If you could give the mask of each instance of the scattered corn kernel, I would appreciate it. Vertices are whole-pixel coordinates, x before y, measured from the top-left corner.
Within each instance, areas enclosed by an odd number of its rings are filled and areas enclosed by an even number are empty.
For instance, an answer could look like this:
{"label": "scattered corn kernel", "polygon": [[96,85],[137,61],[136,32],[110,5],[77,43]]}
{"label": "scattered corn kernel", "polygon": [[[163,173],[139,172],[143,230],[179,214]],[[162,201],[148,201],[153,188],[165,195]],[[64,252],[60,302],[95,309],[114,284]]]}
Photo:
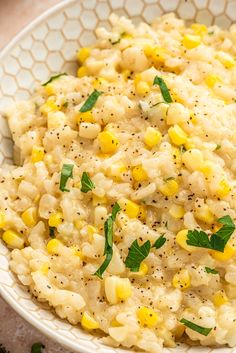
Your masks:
{"label": "scattered corn kernel", "polygon": [[16,231],[12,230],[8,230],[4,232],[2,236],[3,241],[11,248],[16,249],[14,248],[21,249],[24,247],[24,240]]}
{"label": "scattered corn kernel", "polygon": [[43,147],[35,146],[33,146],[31,156],[31,160],[34,164],[35,163],[42,161],[44,158],[44,156],[45,152]]}
{"label": "scattered corn kernel", "polygon": [[49,240],[49,242],[48,242],[46,247],[49,254],[54,255],[58,255],[59,253],[59,249],[62,244],[59,240],[54,238],[54,239]]}
{"label": "scattered corn kernel", "polygon": [[79,230],[80,230],[84,227],[85,227],[87,223],[85,222],[87,221],[82,220],[78,220],[76,221],[75,222],[75,227]]}
{"label": "scattered corn kernel", "polygon": [[6,217],[5,212],[1,211],[0,212],[0,228],[3,228],[6,224]]}
{"label": "scattered corn kernel", "polygon": [[126,172],[127,170],[127,169],[124,163],[120,162],[121,163],[115,163],[109,166],[106,172],[106,175],[109,177],[113,178],[117,181],[120,181],[121,179],[122,174]]}
{"label": "scattered corn kernel", "polygon": [[107,83],[107,80],[106,79],[101,77],[97,77],[97,79],[96,77],[93,83],[93,88],[98,89],[102,88],[100,87]]}
{"label": "scattered corn kernel", "polygon": [[139,205],[139,211],[138,216],[137,218],[143,222],[145,222],[147,214],[146,209],[145,207],[141,205],[140,207]]}
{"label": "scattered corn kernel", "polygon": [[183,38],[183,46],[187,49],[191,49],[195,48],[201,44],[201,37],[198,35],[185,34]]}
{"label": "scattered corn kernel", "polygon": [[122,198],[124,199],[120,199],[118,202],[123,211],[131,218],[137,218],[139,214],[140,206],[133,202],[133,201],[126,199]]}
{"label": "scattered corn kernel", "polygon": [[231,190],[230,186],[227,180],[223,179],[219,182],[217,190],[215,192],[216,196],[220,198],[223,198],[229,194]]}
{"label": "scattered corn kernel", "polygon": [[137,310],[137,315],[139,322],[140,320],[141,325],[146,326],[149,328],[155,327],[159,320],[159,318],[157,314],[153,309],[146,307],[141,307],[141,308]]}
{"label": "scattered corn kernel", "polygon": [[73,245],[69,248],[72,250],[73,255],[80,257],[81,260],[85,259],[84,258],[82,251],[81,251],[77,245]]}
{"label": "scattered corn kernel", "polygon": [[196,35],[204,36],[208,31],[207,26],[203,24],[195,23],[194,22],[191,26],[191,27]]}
{"label": "scattered corn kernel", "polygon": [[229,260],[233,256],[235,252],[235,248],[231,245],[227,243],[224,249],[224,252],[222,252],[214,250],[210,250],[209,252],[214,259],[220,261],[225,261]]}
{"label": "scattered corn kernel", "polygon": [[143,277],[148,273],[149,269],[148,265],[144,262],[143,261],[140,265],[139,271],[137,272],[132,272],[131,275],[133,277]]}
{"label": "scattered corn kernel", "polygon": [[171,196],[175,195],[178,191],[179,190],[179,186],[177,181],[173,179],[169,179],[171,180],[166,180],[163,184],[158,187],[158,189],[163,195],[167,196]]}
{"label": "scattered corn kernel", "polygon": [[46,115],[50,113],[50,112],[54,112],[59,110],[59,108],[56,104],[55,101],[48,99],[47,102],[42,105],[39,110],[40,110],[40,112]]}
{"label": "scattered corn kernel", "polygon": [[214,216],[210,210],[208,205],[206,204],[204,204],[200,206],[202,207],[196,207],[195,213],[194,214],[197,219],[205,223],[210,225],[214,223]]}
{"label": "scattered corn kernel", "polygon": [[140,95],[144,95],[148,93],[149,93],[150,89],[150,88],[147,82],[143,81],[139,81],[135,86],[136,92]]}
{"label": "scattered corn kernel", "polygon": [[107,199],[106,196],[98,197],[98,196],[93,194],[93,202],[92,200],[93,206],[98,206],[102,204],[106,204],[107,203]]}
{"label": "scattered corn kernel", "polygon": [[127,70],[123,70],[122,73],[123,78],[127,81],[128,79],[128,77],[129,79],[131,75],[131,71],[126,69]]}
{"label": "scattered corn kernel", "polygon": [[144,137],[144,142],[149,148],[153,148],[155,146],[160,143],[162,135],[161,134],[158,130],[152,127],[148,127],[145,132]]}
{"label": "scattered corn kernel", "polygon": [[186,144],[185,142],[184,146],[186,150],[194,149],[195,148],[195,144],[190,140],[192,139],[187,139]]}
{"label": "scattered corn kernel", "polygon": [[209,161],[205,161],[199,169],[204,175],[208,177],[212,176],[214,171],[214,167],[213,163]]}
{"label": "scattered corn kernel", "polygon": [[58,227],[63,221],[63,216],[61,212],[57,212],[55,213],[50,215],[48,222],[49,226],[52,227]]}
{"label": "scattered corn kernel", "polygon": [[184,163],[185,167],[191,171],[193,171],[201,169],[203,164],[203,156],[201,151],[197,149],[193,148],[194,149],[190,149],[183,154],[182,157],[182,162]]}
{"label": "scattered corn kernel", "polygon": [[100,326],[98,322],[90,315],[91,314],[85,311],[82,316],[81,323],[81,324],[84,329],[91,330],[98,329]]}
{"label": "scattered corn kernel", "polygon": [[207,87],[213,88],[217,82],[218,83],[222,82],[221,78],[220,77],[220,76],[214,74],[210,74],[212,75],[208,75],[205,79],[205,83],[209,86]]}
{"label": "scattered corn kernel", "polygon": [[172,143],[179,146],[185,144],[187,140],[187,135],[184,131],[179,125],[175,124],[175,125],[169,128],[168,133],[168,134],[170,138]]}
{"label": "scattered corn kernel", "polygon": [[41,265],[40,269],[39,269],[42,274],[47,275],[48,275],[49,269],[49,264],[47,263],[45,263]]}
{"label": "scattered corn kernel", "polygon": [[174,276],[172,280],[173,287],[183,290],[189,288],[191,284],[191,279],[188,270],[184,269],[183,269],[179,271],[178,271]]}
{"label": "scattered corn kernel", "polygon": [[229,301],[227,296],[224,290],[218,290],[213,296],[213,302],[216,307],[217,305],[217,307],[225,304]]}
{"label": "scattered corn kernel", "polygon": [[166,52],[165,48],[159,47],[154,47],[152,52],[151,57],[154,63],[154,65],[156,65],[163,64],[165,61],[165,56]]}
{"label": "scattered corn kernel", "polygon": [[179,231],[176,236],[176,243],[181,247],[187,251],[191,253],[192,252],[196,250],[197,249],[193,246],[187,244],[187,238],[188,230],[186,229],[182,229],[184,230]]}
{"label": "scattered corn kernel", "polygon": [[55,86],[54,84],[48,83],[44,88],[48,96],[54,95],[56,93]]}
{"label": "scattered corn kernel", "polygon": [[77,123],[79,124],[83,122],[89,122],[91,123],[95,121],[92,113],[92,110],[85,112],[79,112],[77,116]]}
{"label": "scattered corn kernel", "polygon": [[81,66],[77,71],[77,75],[80,79],[81,78],[88,75],[88,68],[84,66]]}
{"label": "scattered corn kernel", "polygon": [[122,278],[118,283],[116,288],[116,292],[117,296],[120,300],[127,300],[132,295],[131,284],[128,278]]}
{"label": "scattered corn kernel", "polygon": [[119,141],[115,134],[110,131],[104,131],[100,133],[99,132],[98,138],[101,150],[104,153],[113,153],[118,149],[119,145]]}
{"label": "scattered corn kernel", "polygon": [[184,214],[185,214],[185,210],[183,206],[177,204],[173,204],[170,208],[169,211],[170,215],[174,218],[176,219],[180,219],[183,218]]}
{"label": "scattered corn kernel", "polygon": [[91,49],[89,47],[85,47],[80,49],[79,50],[77,54],[77,58],[80,63],[83,64],[85,61],[90,55]]}
{"label": "scattered corn kernel", "polygon": [[140,182],[144,181],[148,179],[148,177],[146,172],[141,165],[137,165],[139,166],[135,166],[132,170],[132,174],[135,181]]}
{"label": "scattered corn kernel", "polygon": [[126,300],[132,295],[131,284],[129,279],[127,278],[120,278],[116,276],[110,276],[105,279],[105,291],[106,297],[109,303],[113,304],[117,304],[120,300]]}
{"label": "scattered corn kernel", "polygon": [[217,55],[216,56],[216,57],[225,67],[229,69],[234,67],[236,62],[234,58],[229,54],[225,52],[222,51],[218,51]]}
{"label": "scattered corn kernel", "polygon": [[22,213],[21,217],[24,223],[29,227],[33,227],[37,222],[37,209],[34,207],[30,207]]}

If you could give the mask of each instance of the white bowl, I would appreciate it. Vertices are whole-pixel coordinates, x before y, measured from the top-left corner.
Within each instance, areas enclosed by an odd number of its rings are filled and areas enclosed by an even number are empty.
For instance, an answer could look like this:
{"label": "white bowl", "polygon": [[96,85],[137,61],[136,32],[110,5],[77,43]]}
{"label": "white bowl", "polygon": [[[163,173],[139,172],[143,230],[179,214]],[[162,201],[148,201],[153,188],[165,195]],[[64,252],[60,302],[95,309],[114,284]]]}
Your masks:
{"label": "white bowl", "polygon": [[[203,22],[208,25],[216,24],[226,28],[236,20],[236,0],[152,0],[67,0],[54,7],[35,20],[20,33],[13,40],[0,54],[0,110],[16,99],[28,98],[35,84],[46,80],[52,73],[63,72],[74,73],[76,68],[75,55],[78,47],[91,44],[95,40],[94,29],[99,25],[108,26],[108,15],[113,12],[130,17],[136,22],[142,20],[150,22],[153,18],[166,12],[175,11],[183,20]],[[60,319],[46,307],[32,299],[30,295],[8,269],[9,251],[0,241],[0,295],[24,318],[42,332],[74,352],[87,353],[102,353],[129,352],[126,350],[109,348],[100,342],[99,338],[82,331],[79,327],[75,327]],[[11,163],[12,149],[11,137],[4,117],[0,115],[0,163]],[[172,350],[166,348],[165,352],[212,353],[236,353],[236,349],[222,348],[192,347],[183,344]]]}

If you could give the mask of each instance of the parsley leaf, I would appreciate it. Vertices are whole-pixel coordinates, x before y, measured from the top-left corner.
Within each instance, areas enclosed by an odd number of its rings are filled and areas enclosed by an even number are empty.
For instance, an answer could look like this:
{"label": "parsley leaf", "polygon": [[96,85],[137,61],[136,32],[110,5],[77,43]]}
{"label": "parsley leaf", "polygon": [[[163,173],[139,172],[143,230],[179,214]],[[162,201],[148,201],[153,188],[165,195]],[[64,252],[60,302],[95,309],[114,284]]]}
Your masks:
{"label": "parsley leaf", "polygon": [[209,268],[210,267],[205,267],[205,271],[208,273],[213,274],[218,274],[219,272],[217,270]]}
{"label": "parsley leaf", "polygon": [[67,73],[63,72],[64,73],[60,73],[56,75],[52,76],[51,77],[49,80],[42,84],[42,86],[45,86],[55,80],[62,76],[67,75]]}
{"label": "parsley leaf", "polygon": [[106,255],[106,257],[104,261],[100,267],[95,273],[94,275],[98,276],[101,280],[104,272],[107,268],[112,258],[113,254],[113,224],[115,220],[117,214],[121,209],[118,203],[115,203],[115,204],[112,209],[112,213],[111,214],[105,222],[104,226],[105,240],[104,254],[102,255]]}
{"label": "parsley leaf", "polygon": [[216,151],[220,149],[221,147],[221,145],[219,144],[217,144],[215,150],[213,151]]}
{"label": "parsley leaf", "polygon": [[65,192],[69,192],[69,189],[66,189],[66,184],[69,178],[73,178],[73,169],[74,165],[72,164],[63,164],[63,165],[61,173],[60,183],[60,187],[59,187],[61,191]]}
{"label": "parsley leaf", "polygon": [[86,193],[91,190],[95,188],[95,184],[92,181],[87,173],[88,172],[83,172],[81,180],[81,192]]}
{"label": "parsley leaf", "polygon": [[95,89],[87,99],[83,105],[80,109],[79,111],[82,112],[86,112],[92,109],[100,95],[104,92],[100,91],[99,91]]}
{"label": "parsley leaf", "polygon": [[161,93],[163,98],[166,103],[172,103],[173,101],[171,96],[169,92],[169,90],[166,84],[162,78],[157,76],[155,76],[153,83],[154,85],[158,85],[160,87]]}
{"label": "parsley leaf", "polygon": [[31,353],[42,353],[42,351],[45,347],[42,343],[38,342],[39,343],[34,343],[31,348]]}
{"label": "parsley leaf", "polygon": [[166,237],[165,239],[164,234],[162,234],[155,242],[153,246],[154,247],[157,249],[161,248],[165,243],[166,241]]}
{"label": "parsley leaf", "polygon": [[52,238],[56,237],[55,236],[55,227],[53,227],[49,226],[49,236]]}
{"label": "parsley leaf", "polygon": [[235,226],[230,216],[228,215],[227,215],[217,220],[217,221],[223,225],[217,232],[213,234],[212,234],[210,238],[204,231],[193,230],[189,230],[187,236],[187,244],[190,245],[198,247],[206,248],[222,252],[224,252],[224,249],[228,241],[233,233],[235,229]]}
{"label": "parsley leaf", "polygon": [[125,266],[131,270],[131,272],[138,272],[141,264],[144,259],[148,256],[151,248],[151,244],[149,240],[148,240],[141,246],[140,247],[137,240],[135,240],[131,245],[128,255],[125,261]]}
{"label": "parsley leaf", "polygon": [[205,336],[209,336],[208,335],[212,330],[212,328],[206,328],[198,325],[190,321],[183,318],[179,321],[182,323],[187,327]]}

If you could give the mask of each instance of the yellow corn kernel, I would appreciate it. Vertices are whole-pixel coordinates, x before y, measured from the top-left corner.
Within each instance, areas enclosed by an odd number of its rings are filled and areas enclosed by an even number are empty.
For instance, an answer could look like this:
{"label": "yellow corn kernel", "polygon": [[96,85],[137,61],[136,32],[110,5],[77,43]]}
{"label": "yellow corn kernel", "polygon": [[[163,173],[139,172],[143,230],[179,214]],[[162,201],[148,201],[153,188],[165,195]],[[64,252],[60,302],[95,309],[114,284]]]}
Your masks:
{"label": "yellow corn kernel", "polygon": [[226,196],[230,193],[231,189],[229,185],[227,180],[223,179],[219,182],[217,190],[215,192],[216,196],[220,198],[224,198]]}
{"label": "yellow corn kernel", "polygon": [[33,227],[37,222],[37,209],[34,207],[30,207],[22,213],[21,217],[24,223],[29,227]]}
{"label": "yellow corn kernel", "polygon": [[182,162],[182,157],[179,149],[175,147],[172,147],[173,155],[173,157],[175,165],[180,167],[180,166]]}
{"label": "yellow corn kernel", "polygon": [[188,270],[184,269],[183,269],[179,271],[173,276],[172,283],[173,287],[183,290],[184,290],[190,287],[191,283],[191,279]]}
{"label": "yellow corn kernel", "polygon": [[123,199],[118,200],[118,204],[119,204],[123,211],[124,212],[131,218],[137,218],[139,214],[139,212],[140,206],[133,202],[133,201],[123,198]]}
{"label": "yellow corn kernel", "polygon": [[75,222],[75,227],[79,230],[80,230],[84,227],[85,227],[87,223],[85,222],[87,221],[82,220],[78,220],[76,221]]}
{"label": "yellow corn kernel", "polygon": [[148,179],[147,173],[146,172],[141,165],[137,165],[139,166],[135,166],[132,170],[132,175],[135,181],[140,182],[144,181]]}
{"label": "yellow corn kernel", "polygon": [[104,132],[100,132],[98,136],[99,144],[102,152],[105,153],[113,153],[118,149],[119,145],[119,141],[115,134],[110,131],[102,131]]}
{"label": "yellow corn kernel", "polygon": [[162,135],[161,134],[158,130],[152,127],[148,127],[145,132],[144,137],[144,142],[149,148],[153,148],[155,146],[160,143]]}
{"label": "yellow corn kernel", "polygon": [[91,330],[98,329],[100,326],[98,322],[90,315],[91,314],[85,311],[82,316],[81,324],[84,329]]}
{"label": "yellow corn kernel", "polygon": [[194,112],[190,110],[190,120],[193,124],[197,124],[198,120],[197,117]]}
{"label": "yellow corn kernel", "polygon": [[143,277],[148,273],[149,269],[148,265],[144,262],[143,261],[140,265],[139,271],[137,272],[132,272],[131,275],[133,277]]}
{"label": "yellow corn kernel", "polygon": [[204,24],[194,23],[191,26],[191,27],[196,35],[204,36],[208,31],[207,27]]}
{"label": "yellow corn kernel", "polygon": [[55,85],[50,83],[48,83],[44,88],[48,96],[55,95],[56,91],[55,89]]}
{"label": "yellow corn kernel", "polygon": [[128,278],[123,278],[119,280],[117,285],[116,288],[116,293],[117,297],[121,300],[127,300],[132,295],[131,284]]}
{"label": "yellow corn kernel", "polygon": [[122,39],[133,39],[133,35],[132,35],[128,33],[123,33],[122,35]]}
{"label": "yellow corn kernel", "polygon": [[151,57],[154,63],[154,65],[163,64],[165,60],[165,56],[166,50],[164,48],[160,47],[155,47],[152,52]]}
{"label": "yellow corn kernel", "polygon": [[50,113],[50,112],[54,112],[59,110],[59,108],[56,104],[55,101],[48,99],[47,102],[42,105],[39,110],[40,110],[41,113],[46,115]]}
{"label": "yellow corn kernel", "polygon": [[88,68],[84,66],[81,66],[77,71],[77,76],[80,78],[85,77],[83,76],[88,76]]}
{"label": "yellow corn kernel", "polygon": [[209,86],[207,87],[213,88],[217,82],[218,83],[222,82],[221,78],[220,77],[220,76],[214,74],[210,74],[212,75],[208,75],[205,79],[205,83]]}
{"label": "yellow corn kernel", "polygon": [[171,196],[175,195],[178,191],[179,190],[179,186],[176,180],[170,179],[171,180],[166,180],[163,184],[158,187],[158,189],[163,195],[167,196]]}
{"label": "yellow corn kernel", "polygon": [[176,236],[176,243],[181,247],[187,251],[191,253],[192,252],[196,250],[197,249],[193,246],[187,244],[187,238],[188,230],[186,229],[182,229],[184,230],[179,231]]}
{"label": "yellow corn kernel", "polygon": [[217,305],[217,307],[225,304],[229,301],[227,296],[224,290],[218,290],[213,296],[213,302],[216,307]]}
{"label": "yellow corn kernel", "polygon": [[115,319],[113,319],[110,324],[111,327],[119,327],[123,325],[121,324]]}
{"label": "yellow corn kernel", "polygon": [[47,275],[49,271],[49,264],[47,263],[43,263],[45,264],[42,264],[39,270],[42,274]]}
{"label": "yellow corn kernel", "polygon": [[76,256],[80,257],[81,260],[85,259],[84,258],[82,251],[81,251],[77,245],[73,245],[69,248],[71,249],[74,256]]}
{"label": "yellow corn kernel", "polygon": [[175,125],[169,128],[168,130],[168,134],[171,140],[171,142],[178,146],[185,144],[187,141],[187,135],[184,131],[179,125],[175,124]]}
{"label": "yellow corn kernel", "polygon": [[24,246],[24,240],[16,231],[12,230],[8,230],[4,232],[2,236],[3,241],[8,245],[8,247],[15,249],[15,248],[20,249],[22,249]]}
{"label": "yellow corn kernel", "polygon": [[186,144],[185,142],[184,146],[186,149],[187,150],[194,149],[195,148],[195,144],[189,139],[187,139]]}
{"label": "yellow corn kernel", "polygon": [[213,175],[214,170],[214,166],[212,162],[206,161],[207,162],[203,162],[202,166],[198,169],[206,176],[209,177]]}
{"label": "yellow corn kernel", "polygon": [[83,64],[85,61],[90,55],[91,49],[88,47],[84,47],[80,49],[79,50],[77,54],[77,58],[80,63]]}
{"label": "yellow corn kernel", "polygon": [[216,56],[216,57],[225,67],[226,68],[230,69],[230,68],[234,67],[236,62],[234,58],[229,54],[225,52],[221,51],[219,51]]}
{"label": "yellow corn kernel", "polygon": [[174,218],[176,219],[180,219],[183,218],[184,214],[185,214],[185,210],[183,206],[177,204],[173,204],[170,208],[169,211],[170,215]]}
{"label": "yellow corn kernel", "polygon": [[130,78],[131,74],[131,71],[126,69],[127,70],[123,70],[122,73],[122,75],[125,81],[129,80],[127,79]]}
{"label": "yellow corn kernel", "polygon": [[139,205],[139,211],[138,216],[137,218],[143,222],[145,222],[147,214],[146,211],[145,207],[141,205],[140,207]]}
{"label": "yellow corn kernel", "polygon": [[95,195],[93,195],[93,201],[92,199],[93,206],[97,206],[102,204],[106,204],[107,203],[107,199],[106,196],[100,197],[99,197]]}
{"label": "yellow corn kernel", "polygon": [[191,171],[193,171],[201,169],[204,159],[203,161],[203,156],[201,151],[197,149],[193,148],[185,152],[182,157],[182,162],[184,163],[185,167]]}
{"label": "yellow corn kernel", "polygon": [[46,248],[49,254],[54,255],[58,254],[59,252],[59,248],[62,244],[59,240],[54,238],[54,239],[49,240],[49,242],[47,244]]}
{"label": "yellow corn kernel", "polygon": [[196,209],[194,213],[195,217],[199,220],[205,223],[210,225],[210,224],[214,223],[214,216],[210,210],[208,205],[206,204],[204,204],[200,206],[202,207],[196,207]]}
{"label": "yellow corn kernel", "polygon": [[48,222],[49,226],[52,227],[58,227],[63,221],[63,216],[61,212],[57,212],[55,213],[50,215]]}
{"label": "yellow corn kernel", "polygon": [[222,252],[214,250],[210,250],[209,252],[214,259],[220,261],[225,261],[229,260],[233,256],[235,252],[235,248],[231,245],[227,243],[224,249],[224,252]]}
{"label": "yellow corn kernel", "polygon": [[96,77],[93,83],[93,88],[96,89],[100,89],[102,85],[107,83],[107,80],[106,79],[101,77],[97,77],[97,79]]}
{"label": "yellow corn kernel", "polygon": [[96,234],[97,230],[94,226],[90,225],[87,226],[87,231],[89,236],[93,236],[94,234],[95,232]]}
{"label": "yellow corn kernel", "polygon": [[145,54],[147,57],[151,57],[153,53],[155,47],[149,43],[147,44],[145,44],[143,49]]}
{"label": "yellow corn kernel", "polygon": [[33,146],[31,154],[31,160],[34,164],[35,163],[42,161],[44,158],[44,156],[45,152],[43,147],[35,146]]}
{"label": "yellow corn kernel", "polygon": [[4,212],[2,211],[0,211],[0,228],[3,228],[6,224],[6,216]]}
{"label": "yellow corn kernel", "polygon": [[201,44],[201,37],[198,35],[185,34],[183,38],[183,46],[187,49],[191,49],[195,48]]}
{"label": "yellow corn kernel", "polygon": [[159,320],[157,313],[152,309],[147,307],[141,307],[141,308],[137,310],[137,314],[138,320],[139,320],[141,325],[146,326],[149,328],[155,327]]}
{"label": "yellow corn kernel", "polygon": [[121,175],[127,171],[125,164],[120,162],[120,163],[113,164],[109,166],[106,172],[106,175],[109,177],[113,178],[118,181],[122,180],[121,179]]}
{"label": "yellow corn kernel", "polygon": [[143,81],[141,81],[137,83],[135,87],[136,91],[139,95],[144,95],[148,93],[149,93],[150,89],[150,88],[147,82]]}
{"label": "yellow corn kernel", "polygon": [[185,331],[186,327],[184,325],[180,325],[175,329],[174,334],[175,338],[179,339],[180,338],[182,337]]}
{"label": "yellow corn kernel", "polygon": [[84,112],[79,112],[77,116],[77,123],[80,124],[82,122],[89,122],[91,123],[95,121],[94,117],[93,116],[91,109],[90,111]]}

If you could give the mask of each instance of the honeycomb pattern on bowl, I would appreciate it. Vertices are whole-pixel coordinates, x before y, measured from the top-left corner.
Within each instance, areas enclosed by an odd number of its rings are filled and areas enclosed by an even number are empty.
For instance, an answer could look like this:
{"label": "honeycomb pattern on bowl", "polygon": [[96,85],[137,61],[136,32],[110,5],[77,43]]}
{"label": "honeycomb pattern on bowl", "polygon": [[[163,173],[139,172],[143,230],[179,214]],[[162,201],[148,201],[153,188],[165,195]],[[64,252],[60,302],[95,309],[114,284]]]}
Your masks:
{"label": "honeycomb pattern on bowl", "polygon": [[[190,22],[196,21],[211,25],[216,24],[226,28],[236,20],[236,0],[110,0],[66,0],[59,4],[35,21],[9,45],[4,49],[0,56],[0,111],[15,100],[28,98],[34,87],[41,82],[45,81],[54,73],[61,72],[76,73],[76,62],[75,58],[77,49],[81,46],[89,45],[95,40],[94,29],[99,25],[109,26],[108,17],[112,12],[132,18],[135,22],[142,21],[150,22],[156,17],[170,11],[176,12],[178,16]],[[55,316],[46,306],[34,301],[24,287],[18,283],[15,277],[9,270],[9,251],[0,241],[0,294],[19,314],[44,333],[57,341],[74,352],[87,353],[128,353],[128,350],[110,348],[102,344],[99,338],[91,335]],[[3,113],[0,117],[0,164],[12,164],[12,145],[10,133]],[[165,352],[186,353],[236,353],[236,349],[226,348],[191,347],[186,345],[181,345],[173,349],[165,349]]]}

